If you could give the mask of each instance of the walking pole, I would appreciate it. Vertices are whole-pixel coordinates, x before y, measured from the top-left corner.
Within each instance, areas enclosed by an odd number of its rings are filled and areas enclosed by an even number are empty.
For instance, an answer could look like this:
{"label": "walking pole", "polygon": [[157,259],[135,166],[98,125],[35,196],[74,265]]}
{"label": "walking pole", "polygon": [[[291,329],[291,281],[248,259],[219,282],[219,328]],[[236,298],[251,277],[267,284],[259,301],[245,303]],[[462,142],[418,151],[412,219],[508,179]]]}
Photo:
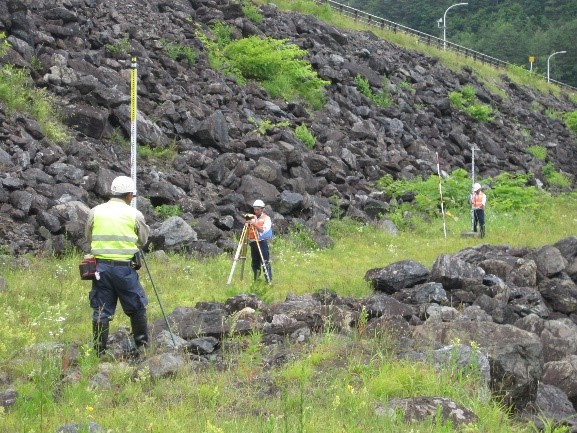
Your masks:
{"label": "walking pole", "polygon": [[260,243],[258,239],[258,231],[257,233],[255,226],[251,226],[252,230],[254,230],[255,238],[255,240],[260,257],[261,261],[261,265],[264,271],[265,276],[268,284],[271,284],[271,280],[268,271],[267,267],[265,263],[261,248],[260,247]]}
{"label": "walking pole", "polygon": [[152,276],[146,261],[144,253],[140,250],[139,249],[139,253],[142,258],[144,264],[146,269],[152,285],[158,301],[166,324],[172,340],[174,346],[176,349],[176,344],[173,333],[172,332],[166,315],[156,287],[152,278]]}
{"label": "walking pole", "polygon": [[446,226],[444,208],[442,189],[441,175],[440,170],[440,166],[438,152],[436,152],[436,157],[437,169],[439,180],[439,191],[440,195],[441,209],[443,222],[443,226],[444,236],[446,240],[447,235],[446,230]]}
{"label": "walking pole", "polygon": [[243,228],[237,249],[235,253],[235,256],[233,260],[233,264],[229,276],[227,283],[227,285],[230,285],[232,280],[233,275],[240,256],[243,248],[243,244],[246,238],[248,229],[248,224],[247,226],[246,222]]}

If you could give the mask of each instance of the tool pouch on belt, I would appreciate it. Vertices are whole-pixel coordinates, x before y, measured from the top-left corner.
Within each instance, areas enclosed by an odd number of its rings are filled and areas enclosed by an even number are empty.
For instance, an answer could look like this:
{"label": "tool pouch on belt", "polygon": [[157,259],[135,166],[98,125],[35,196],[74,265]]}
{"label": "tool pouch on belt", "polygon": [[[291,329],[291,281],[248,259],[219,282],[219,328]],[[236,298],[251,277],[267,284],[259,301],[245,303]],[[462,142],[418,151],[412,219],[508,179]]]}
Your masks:
{"label": "tool pouch on belt", "polygon": [[142,259],[140,254],[142,253],[138,252],[136,253],[135,253],[131,260],[131,267],[136,270],[139,270],[142,266]]}
{"label": "tool pouch on belt", "polygon": [[80,276],[81,280],[95,280],[96,266],[96,258],[90,255],[86,255],[81,263],[79,267]]}

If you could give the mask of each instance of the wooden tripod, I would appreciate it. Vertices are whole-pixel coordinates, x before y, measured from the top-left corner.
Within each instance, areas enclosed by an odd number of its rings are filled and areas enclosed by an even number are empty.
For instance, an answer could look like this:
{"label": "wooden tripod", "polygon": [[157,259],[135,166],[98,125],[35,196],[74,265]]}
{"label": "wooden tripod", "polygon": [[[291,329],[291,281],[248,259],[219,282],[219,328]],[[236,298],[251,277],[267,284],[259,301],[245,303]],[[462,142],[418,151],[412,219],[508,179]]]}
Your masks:
{"label": "wooden tripod", "polygon": [[228,278],[227,285],[230,285],[233,277],[234,272],[240,258],[241,261],[241,274],[240,279],[243,280],[244,269],[249,241],[249,233],[254,235],[255,240],[260,257],[262,266],[267,281],[270,285],[271,281],[268,271],[262,252],[258,238],[258,233],[256,227],[247,222],[244,225],[238,245],[235,254],[230,274]]}

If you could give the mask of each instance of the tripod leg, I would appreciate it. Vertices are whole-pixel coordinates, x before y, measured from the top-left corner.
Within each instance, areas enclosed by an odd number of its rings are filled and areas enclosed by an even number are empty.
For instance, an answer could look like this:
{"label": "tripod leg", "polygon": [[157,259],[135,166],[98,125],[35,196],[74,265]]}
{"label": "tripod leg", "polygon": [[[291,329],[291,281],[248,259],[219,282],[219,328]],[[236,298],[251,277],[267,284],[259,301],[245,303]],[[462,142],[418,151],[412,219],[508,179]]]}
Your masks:
{"label": "tripod leg", "polygon": [[268,241],[261,241],[260,245],[261,249],[262,257],[262,268],[264,269],[265,275],[269,284],[272,283],[272,271],[270,263],[270,254]]}
{"label": "tripod leg", "polygon": [[243,243],[242,241],[242,247],[240,256],[241,264],[241,274],[240,278],[241,282],[243,280],[245,264],[247,255],[248,237],[246,236],[245,235]]}
{"label": "tripod leg", "polygon": [[255,241],[258,250],[261,261],[261,266],[264,270],[265,276],[267,283],[271,284],[271,279],[268,270],[267,263],[265,262],[258,238],[258,234],[257,232]]}
{"label": "tripod leg", "polygon": [[247,230],[246,225],[243,229],[237,249],[235,253],[235,256],[233,260],[233,264],[229,276],[227,283],[227,285],[230,285],[234,272],[235,269],[243,247],[243,244],[247,234]]}

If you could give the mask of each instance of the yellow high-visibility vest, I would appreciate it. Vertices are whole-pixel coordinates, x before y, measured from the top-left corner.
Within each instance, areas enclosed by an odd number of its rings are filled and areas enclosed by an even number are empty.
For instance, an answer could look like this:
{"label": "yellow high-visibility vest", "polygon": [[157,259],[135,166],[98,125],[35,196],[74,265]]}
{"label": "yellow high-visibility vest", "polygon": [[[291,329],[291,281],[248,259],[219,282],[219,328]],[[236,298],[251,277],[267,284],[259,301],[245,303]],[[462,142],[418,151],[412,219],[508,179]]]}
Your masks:
{"label": "yellow high-visibility vest", "polygon": [[138,238],[136,231],[136,209],[123,202],[114,201],[110,201],[94,207],[94,217],[92,231],[91,253],[97,258],[113,260],[129,260],[138,250],[137,242]]}

